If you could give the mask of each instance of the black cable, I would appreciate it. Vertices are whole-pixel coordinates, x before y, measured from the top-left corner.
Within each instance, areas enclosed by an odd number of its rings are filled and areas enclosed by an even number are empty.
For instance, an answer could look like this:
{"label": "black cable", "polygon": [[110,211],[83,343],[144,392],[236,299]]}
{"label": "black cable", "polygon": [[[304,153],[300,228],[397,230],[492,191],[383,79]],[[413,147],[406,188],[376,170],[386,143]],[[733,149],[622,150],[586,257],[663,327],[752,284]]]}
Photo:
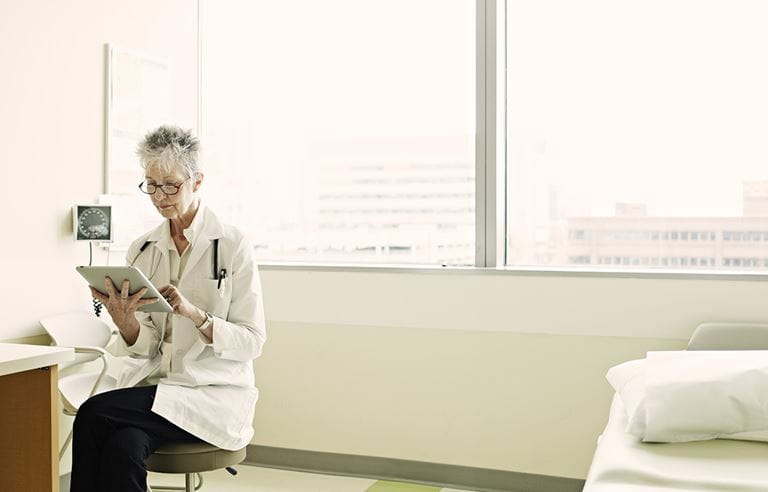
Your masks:
{"label": "black cable", "polygon": [[218,262],[218,249],[219,239],[215,238],[213,241],[213,279],[219,279]]}
{"label": "black cable", "polygon": [[152,242],[153,241],[145,241],[141,247],[140,248],[134,259],[131,263],[130,266],[134,266],[133,265],[141,254]]}
{"label": "black cable", "polygon": [[[153,243],[153,241],[146,241],[142,246],[132,262],[131,262],[130,266],[133,266],[136,261],[141,254],[149,245]],[[159,267],[162,257],[158,256],[158,260],[154,263],[157,263],[152,268],[150,274],[147,278],[151,281],[153,279],[154,275]]]}
{"label": "black cable", "polygon": [[[93,297],[92,301],[94,312],[96,317],[100,317],[101,312],[103,305],[98,299],[94,298]],[[93,256],[93,242],[89,240],[89,266],[93,265],[92,264]]]}

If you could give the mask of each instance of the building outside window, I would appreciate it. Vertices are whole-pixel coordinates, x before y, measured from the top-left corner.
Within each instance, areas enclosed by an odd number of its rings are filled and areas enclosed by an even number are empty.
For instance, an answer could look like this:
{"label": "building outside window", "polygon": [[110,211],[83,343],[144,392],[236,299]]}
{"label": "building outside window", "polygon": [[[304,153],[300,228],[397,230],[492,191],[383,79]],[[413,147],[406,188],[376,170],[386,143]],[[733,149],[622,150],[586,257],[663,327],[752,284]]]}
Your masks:
{"label": "building outside window", "polygon": [[[649,268],[646,262],[633,260],[653,255],[664,258],[650,268],[682,267],[693,269],[745,268],[736,258],[768,256],[764,239],[768,225],[768,147],[764,144],[768,129],[768,69],[753,61],[765,58],[768,34],[764,27],[768,6],[765,2],[691,2],[679,0],[656,2],[581,0],[507,0],[507,44],[507,264],[568,268],[573,258],[630,255],[629,268]],[[651,231],[649,244],[634,237],[627,242],[618,231]],[[597,239],[588,245],[574,240],[571,230],[578,230]],[[763,262],[748,262],[749,269],[765,269]],[[706,261],[682,261],[690,257]]]}

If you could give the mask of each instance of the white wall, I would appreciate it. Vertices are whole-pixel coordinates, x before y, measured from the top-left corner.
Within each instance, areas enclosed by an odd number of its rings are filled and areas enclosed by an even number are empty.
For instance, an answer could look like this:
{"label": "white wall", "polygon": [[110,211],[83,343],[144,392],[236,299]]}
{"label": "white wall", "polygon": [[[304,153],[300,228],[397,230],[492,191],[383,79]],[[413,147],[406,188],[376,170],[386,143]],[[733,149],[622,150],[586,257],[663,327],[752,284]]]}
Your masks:
{"label": "white wall", "polygon": [[37,320],[42,316],[78,307],[89,310],[89,294],[73,266],[88,263],[88,244],[75,242],[72,235],[71,208],[74,203],[93,203],[103,190],[103,153],[105,78],[105,43],[114,43],[170,62],[173,87],[173,110],[182,126],[195,127],[197,112],[197,3],[186,0],[80,0],[73,2],[37,0],[22,1],[0,0],[0,63],[3,75],[0,79],[0,164],[3,173],[0,197],[3,221],[3,240],[0,244],[0,270],[9,282],[4,282],[0,295],[4,308],[0,339],[24,337],[38,332]]}
{"label": "white wall", "polygon": [[585,477],[597,437],[604,426],[612,392],[604,377],[606,369],[622,361],[643,357],[648,350],[681,349],[697,324],[710,320],[761,321],[768,319],[768,284],[760,281],[606,278],[456,273],[406,273],[286,270],[262,268],[269,337],[263,356],[255,362],[262,395],[256,412],[254,444],[419,460],[579,478]]}
{"label": "white wall", "polygon": [[[614,363],[644,355],[646,350],[681,348],[696,323],[707,320],[766,320],[766,283],[741,281],[537,277],[506,275],[297,271],[266,268],[262,272],[270,337],[263,356],[256,363],[262,396],[257,409],[254,444],[410,459],[583,478],[608,408],[610,391],[602,375]],[[194,128],[196,112],[195,3],[183,0],[80,0],[76,2],[0,0],[0,55],[4,76],[0,78],[0,159],[3,172],[1,199],[5,229],[0,247],[0,268],[16,288],[3,287],[0,340],[41,334],[38,318],[72,308],[88,309],[89,296],[73,266],[87,262],[87,246],[72,241],[70,209],[73,203],[93,201],[102,191],[104,43],[112,42],[171,62],[178,124]]]}

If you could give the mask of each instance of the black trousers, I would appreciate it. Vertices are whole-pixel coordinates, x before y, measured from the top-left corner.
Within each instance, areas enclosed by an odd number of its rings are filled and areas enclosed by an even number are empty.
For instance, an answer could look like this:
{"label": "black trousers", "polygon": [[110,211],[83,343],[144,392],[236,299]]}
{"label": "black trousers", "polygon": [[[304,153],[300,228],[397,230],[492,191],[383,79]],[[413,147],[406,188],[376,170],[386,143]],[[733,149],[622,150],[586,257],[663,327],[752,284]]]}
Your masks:
{"label": "black trousers", "polygon": [[198,438],[151,411],[157,387],[149,386],[118,389],[93,396],[78,409],[73,426],[71,492],[146,492],[147,471],[143,460],[165,442],[196,442]]}

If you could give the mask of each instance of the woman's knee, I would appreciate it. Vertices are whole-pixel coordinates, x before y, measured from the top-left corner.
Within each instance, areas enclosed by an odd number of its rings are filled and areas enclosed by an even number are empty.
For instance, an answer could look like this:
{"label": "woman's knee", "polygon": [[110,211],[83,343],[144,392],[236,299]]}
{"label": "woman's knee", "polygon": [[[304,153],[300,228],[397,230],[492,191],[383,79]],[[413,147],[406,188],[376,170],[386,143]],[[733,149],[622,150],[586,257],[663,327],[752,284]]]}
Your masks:
{"label": "woman's knee", "polygon": [[142,461],[151,454],[151,437],[144,431],[140,429],[131,427],[126,427],[115,432],[104,445],[104,459],[110,459],[125,460],[125,459]]}
{"label": "woman's knee", "polygon": [[113,406],[109,393],[110,392],[94,395],[81,404],[77,411],[73,425],[74,428],[86,425],[92,425],[93,422],[109,414],[110,410]]}
{"label": "woman's knee", "polygon": [[76,413],[77,417],[81,419],[101,413],[107,408],[106,402],[103,397],[103,395],[94,395],[81,404]]}

